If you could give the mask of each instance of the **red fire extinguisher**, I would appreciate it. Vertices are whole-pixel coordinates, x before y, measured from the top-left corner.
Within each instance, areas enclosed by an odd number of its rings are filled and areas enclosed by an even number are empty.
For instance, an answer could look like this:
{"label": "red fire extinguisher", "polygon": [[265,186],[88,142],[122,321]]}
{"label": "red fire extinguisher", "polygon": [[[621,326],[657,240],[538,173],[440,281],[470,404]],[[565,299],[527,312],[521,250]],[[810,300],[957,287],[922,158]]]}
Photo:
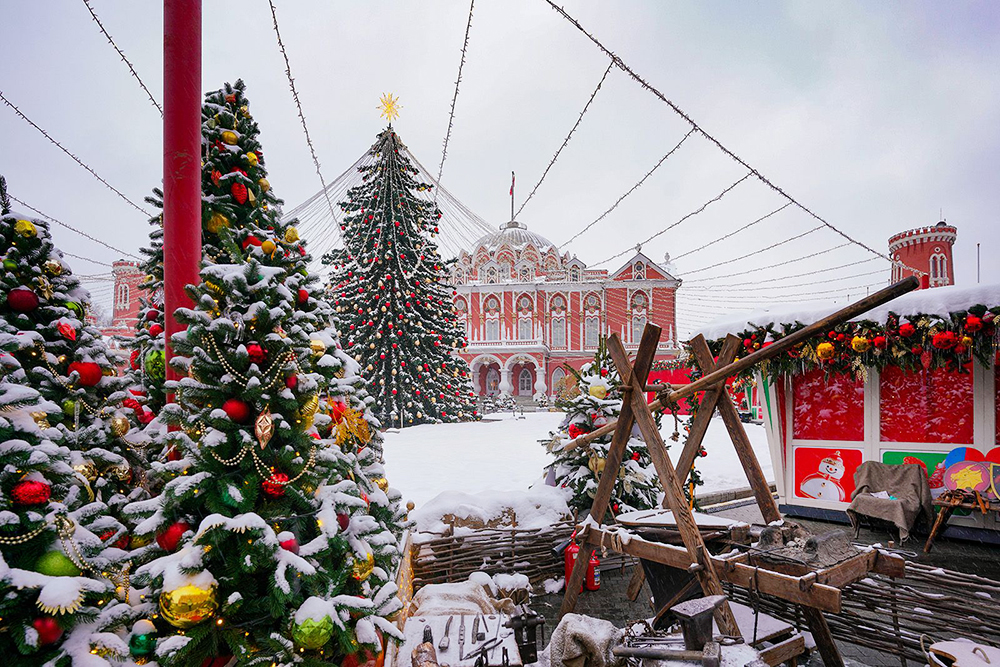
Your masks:
{"label": "red fire extinguisher", "polygon": [[575,541],[575,530],[572,535],[570,544],[565,548],[564,557],[565,581],[568,583],[572,573],[579,551],[579,547]]}
{"label": "red fire extinguisher", "polygon": [[600,564],[595,552],[593,552],[589,561],[585,582],[586,590],[595,591],[600,588],[600,573],[599,566]]}

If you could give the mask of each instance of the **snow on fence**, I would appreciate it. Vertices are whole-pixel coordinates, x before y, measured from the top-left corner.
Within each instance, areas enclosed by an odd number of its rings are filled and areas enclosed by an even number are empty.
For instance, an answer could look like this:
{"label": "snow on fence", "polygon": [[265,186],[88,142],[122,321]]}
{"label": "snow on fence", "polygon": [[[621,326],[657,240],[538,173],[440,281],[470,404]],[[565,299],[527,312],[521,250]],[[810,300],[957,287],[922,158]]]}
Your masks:
{"label": "snow on fence", "polygon": [[[537,586],[548,580],[560,580],[564,575],[564,563],[561,551],[574,532],[574,521],[559,522],[542,528],[487,528],[472,530],[466,529],[456,536],[452,527],[438,537],[427,538],[427,533],[422,533],[418,543],[412,546],[413,590],[429,584],[465,581],[473,572],[484,572],[488,574],[517,573],[526,575],[533,586]],[[626,557],[609,552],[607,558],[602,560],[601,569],[625,565]]]}
{"label": "snow on fence", "polygon": [[[842,589],[841,613],[825,615],[834,637],[842,641],[878,650],[924,663],[925,657],[920,645],[922,634],[932,641],[924,641],[927,646],[934,641],[963,637],[990,645],[1000,645],[1000,582],[977,576],[907,561],[905,577],[897,578],[873,574]],[[753,606],[755,597],[759,598],[759,610],[799,626],[804,624],[798,606],[783,600],[725,584],[730,599]]]}

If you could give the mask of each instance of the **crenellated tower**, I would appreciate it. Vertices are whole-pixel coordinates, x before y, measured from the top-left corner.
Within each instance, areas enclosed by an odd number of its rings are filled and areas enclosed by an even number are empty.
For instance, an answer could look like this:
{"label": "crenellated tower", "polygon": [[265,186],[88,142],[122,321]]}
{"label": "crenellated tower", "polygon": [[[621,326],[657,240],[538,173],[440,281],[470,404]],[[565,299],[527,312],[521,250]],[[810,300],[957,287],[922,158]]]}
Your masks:
{"label": "crenellated tower", "polygon": [[926,273],[926,278],[921,278],[921,288],[954,285],[954,269],[952,257],[952,248],[957,236],[957,228],[942,220],[935,225],[913,229],[896,234],[889,239],[889,252],[892,259],[901,264],[894,264],[892,270],[892,278],[894,282],[915,274],[909,267]]}

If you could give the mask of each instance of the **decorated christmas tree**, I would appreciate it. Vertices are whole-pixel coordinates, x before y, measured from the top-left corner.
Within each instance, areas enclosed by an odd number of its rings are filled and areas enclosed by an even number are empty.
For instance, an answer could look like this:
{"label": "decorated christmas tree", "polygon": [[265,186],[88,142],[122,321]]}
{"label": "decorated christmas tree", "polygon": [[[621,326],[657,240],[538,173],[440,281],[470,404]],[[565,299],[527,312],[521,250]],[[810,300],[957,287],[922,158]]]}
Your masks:
{"label": "decorated christmas tree", "polygon": [[[563,446],[570,441],[617,419],[622,407],[622,395],[619,376],[601,338],[593,363],[585,364],[579,371],[569,369],[576,379],[579,391],[574,397],[556,400],[556,406],[567,413],[557,433],[553,434],[546,446],[557,457],[549,469],[548,483],[571,489],[572,496],[568,503],[583,514],[591,508],[600,477],[603,472],[613,433],[602,436],[587,446],[564,451]],[[613,488],[609,509],[615,515],[629,511],[657,507],[662,488],[645,444],[635,430],[625,450],[621,472],[611,471],[619,476]]]}
{"label": "decorated christmas tree", "polygon": [[36,413],[41,425],[59,430],[59,441],[73,451],[73,464],[96,496],[117,511],[125,502],[141,496],[145,465],[142,438],[131,437],[129,416],[138,405],[127,402],[126,379],[118,376],[117,363],[95,326],[86,323],[85,309],[89,307],[89,296],[52,243],[46,222],[9,213],[0,218],[0,253],[4,257],[0,289],[6,296],[0,320],[0,331],[9,336],[9,348],[20,364],[24,383],[37,389],[42,397],[60,409]]}
{"label": "decorated christmas tree", "polygon": [[454,353],[466,346],[465,335],[456,322],[451,296],[443,281],[447,274],[447,263],[440,256],[433,238],[438,232],[441,212],[431,200],[417,195],[433,187],[416,179],[419,173],[391,125],[381,132],[369,150],[370,160],[359,168],[363,183],[348,190],[348,199],[340,204],[345,214],[341,227],[345,246],[328,254],[323,260],[332,266],[331,289],[339,330],[346,339],[345,349],[352,355],[370,382],[369,392],[375,399],[374,414],[383,424],[407,426],[424,422],[457,421],[476,417],[467,364]]}

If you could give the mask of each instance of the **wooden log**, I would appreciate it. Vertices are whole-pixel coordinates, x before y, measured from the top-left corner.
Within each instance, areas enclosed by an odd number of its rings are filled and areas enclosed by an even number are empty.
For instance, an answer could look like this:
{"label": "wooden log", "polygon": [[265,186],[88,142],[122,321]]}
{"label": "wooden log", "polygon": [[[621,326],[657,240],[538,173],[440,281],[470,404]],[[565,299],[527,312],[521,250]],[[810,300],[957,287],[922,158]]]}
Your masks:
{"label": "wooden log", "polygon": [[[657,398],[650,402],[647,407],[651,412],[661,410],[670,403],[692,395],[747,369],[760,362],[777,356],[814,335],[825,332],[831,328],[892,300],[919,287],[919,280],[911,276],[860,300],[810,325],[750,354],[691,383],[677,388],[663,399]],[[580,436],[565,445],[563,452],[587,445],[594,440],[614,430],[615,422],[610,423],[590,433]]]}
{"label": "wooden log", "polygon": [[[647,448],[664,489],[667,502],[692,561],[698,564],[699,568],[695,573],[706,596],[725,595],[709,554],[682,490],[680,483],[652,414],[647,409],[641,390],[646,377],[637,377],[636,373],[629,373],[630,365],[627,353],[617,334],[612,334],[607,341],[607,347],[625,387],[632,386],[632,391],[624,393],[632,407],[632,412],[645,441]],[[737,622],[727,602],[723,601],[715,611],[715,617],[720,629],[727,635],[738,635],[739,631]],[[616,476],[619,466],[610,468]],[[640,353],[644,350],[640,344]]]}
{"label": "wooden log", "polygon": [[[700,404],[697,409],[684,447],[678,459],[677,467],[678,475],[685,480],[689,475],[715,411],[717,403],[725,394],[725,383],[718,383],[705,391]],[[712,360],[709,352],[709,361],[704,362],[698,360],[699,366],[704,373],[713,372],[718,365],[724,366],[732,362],[739,348],[739,341],[734,337],[725,340],[717,363]],[[705,338],[699,335],[696,339],[700,338],[703,343]]]}
{"label": "wooden log", "polygon": [[821,656],[825,667],[844,667],[844,662],[834,641],[828,624],[822,612],[817,609],[802,604],[801,610]]}
{"label": "wooden log", "polygon": [[[777,504],[770,491],[770,485],[763,474],[758,460],[735,407],[728,397],[724,400],[717,400],[716,405],[726,427],[766,524],[782,520]],[[704,337],[700,335],[691,340],[692,351],[699,364],[707,368],[712,364],[712,356]],[[739,341],[735,336],[728,335],[725,343],[728,347],[738,345]]]}
{"label": "wooden log", "polygon": [[805,653],[805,641],[803,636],[798,634],[772,646],[760,651],[760,659],[773,667],[802,655]]}
{"label": "wooden log", "polygon": [[[601,475],[589,516],[594,525],[601,526],[607,511],[617,477],[631,433],[633,421],[633,402],[624,400],[606,459],[605,474]],[[631,386],[643,387],[645,384],[654,359],[661,331],[658,326],[647,324],[642,335],[635,365],[618,371],[626,390],[625,395],[631,394]],[[571,574],[565,585],[565,592],[559,615],[560,619],[575,608],[589,560],[593,552],[589,549],[580,549]],[[641,411],[649,418],[641,393],[638,400],[643,403]]]}

